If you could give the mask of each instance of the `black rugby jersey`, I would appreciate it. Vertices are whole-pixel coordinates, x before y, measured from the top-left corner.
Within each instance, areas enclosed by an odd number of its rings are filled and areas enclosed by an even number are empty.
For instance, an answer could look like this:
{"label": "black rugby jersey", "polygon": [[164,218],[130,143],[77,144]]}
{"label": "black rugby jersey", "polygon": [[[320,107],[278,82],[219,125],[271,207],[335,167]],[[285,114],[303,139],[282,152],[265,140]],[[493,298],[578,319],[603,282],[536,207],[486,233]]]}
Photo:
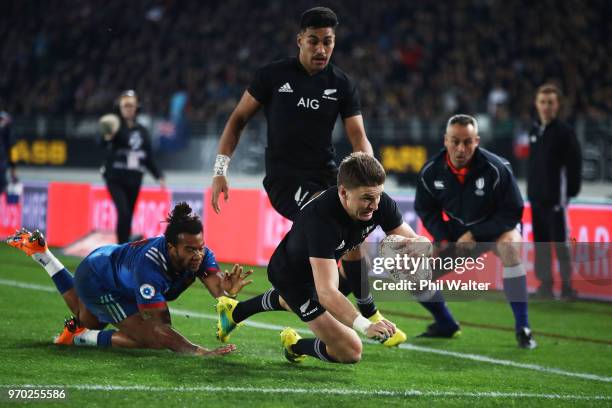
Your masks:
{"label": "black rugby jersey", "polygon": [[386,233],[398,227],[403,223],[403,219],[395,201],[383,192],[378,207],[369,221],[358,221],[351,218],[341,204],[337,186],[330,188],[302,208],[291,228],[272,255],[268,268],[276,280],[290,283],[313,282],[312,270],[309,258],[313,257],[339,260],[345,253],[362,243],[369,234],[379,225]]}
{"label": "black rugby jersey", "polygon": [[145,169],[149,170],[155,179],[162,178],[162,173],[157,166],[153,158],[152,144],[150,135],[146,128],[138,123],[130,129],[122,119],[121,125],[114,138],[108,141],[104,140],[102,142],[107,150],[107,154],[103,168],[103,173],[106,178],[128,180],[141,180]]}
{"label": "black rugby jersey", "polygon": [[308,74],[297,58],[295,57],[274,62],[259,69],[247,91],[264,106],[267,124],[266,176],[281,177],[335,171],[334,152],[331,140],[334,126],[339,113],[342,119],[361,114],[360,100],[357,88],[353,80],[337,67],[331,63],[323,70],[313,75]]}

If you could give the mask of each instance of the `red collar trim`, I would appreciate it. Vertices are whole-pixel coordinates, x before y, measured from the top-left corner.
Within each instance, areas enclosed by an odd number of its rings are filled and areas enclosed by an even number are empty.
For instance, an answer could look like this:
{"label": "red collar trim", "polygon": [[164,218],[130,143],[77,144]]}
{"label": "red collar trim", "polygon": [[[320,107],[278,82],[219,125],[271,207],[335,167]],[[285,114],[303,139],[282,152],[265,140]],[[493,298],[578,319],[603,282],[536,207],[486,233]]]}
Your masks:
{"label": "red collar trim", "polygon": [[458,169],[454,167],[449,157],[448,153],[446,153],[446,161],[449,168],[453,174],[457,177],[462,185],[469,171],[469,165],[461,169]]}

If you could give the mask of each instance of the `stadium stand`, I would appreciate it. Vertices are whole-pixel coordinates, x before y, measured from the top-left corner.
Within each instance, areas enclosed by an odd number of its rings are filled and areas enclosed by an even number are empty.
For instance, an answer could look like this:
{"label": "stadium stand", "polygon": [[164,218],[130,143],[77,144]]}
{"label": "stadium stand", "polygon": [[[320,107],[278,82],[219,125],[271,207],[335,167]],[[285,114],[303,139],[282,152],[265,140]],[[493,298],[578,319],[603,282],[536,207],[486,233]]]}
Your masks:
{"label": "stadium stand", "polygon": [[[612,113],[612,48],[611,35],[612,6],[606,0],[591,0],[586,8],[581,1],[473,1],[407,2],[399,0],[376,2],[333,0],[326,2],[341,15],[335,61],[350,70],[360,84],[366,118],[401,120],[417,116],[424,120],[445,117],[457,111],[486,112],[526,119],[530,114],[534,87],[545,81],[557,81],[566,93],[565,111],[574,118],[603,119]],[[172,93],[185,89],[190,97],[187,116],[194,121],[227,116],[250,79],[253,69],[278,57],[294,53],[295,22],[300,12],[311,5],[311,1],[284,1],[255,2],[246,8],[241,0],[207,1],[150,1],[146,0],[98,2],[86,0],[75,3],[56,0],[8,2],[2,10],[0,89],[8,111],[15,115],[62,113],[98,114],[105,111],[122,88],[133,87],[141,93],[144,107],[153,114],[165,114]]]}

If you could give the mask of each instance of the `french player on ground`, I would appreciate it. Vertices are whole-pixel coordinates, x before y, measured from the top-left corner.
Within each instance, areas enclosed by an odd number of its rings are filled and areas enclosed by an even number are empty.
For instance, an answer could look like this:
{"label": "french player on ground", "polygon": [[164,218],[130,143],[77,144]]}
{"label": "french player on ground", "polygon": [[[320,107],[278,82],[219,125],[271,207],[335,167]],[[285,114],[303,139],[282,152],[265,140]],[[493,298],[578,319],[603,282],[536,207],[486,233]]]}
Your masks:
{"label": "french player on ground", "polygon": [[[102,246],[91,253],[79,264],[73,276],[49,250],[42,235],[38,230],[32,233],[24,229],[7,239],[7,244],[24,252],[45,268],[74,316],[68,320],[62,333],[55,340],[55,344],[107,347],[169,349],[176,352],[205,356],[226,354],[235,350],[234,344],[211,350],[191,342],[173,328],[167,303],[177,298],[198,278],[207,288],[212,296],[234,295],[252,281],[244,279],[253,271],[244,271],[236,264],[231,273],[221,274],[213,252],[204,245],[202,222],[186,203],[178,203],[166,220],[168,224],[164,236],[118,245]],[[113,324],[118,330],[106,329],[107,324]]]}

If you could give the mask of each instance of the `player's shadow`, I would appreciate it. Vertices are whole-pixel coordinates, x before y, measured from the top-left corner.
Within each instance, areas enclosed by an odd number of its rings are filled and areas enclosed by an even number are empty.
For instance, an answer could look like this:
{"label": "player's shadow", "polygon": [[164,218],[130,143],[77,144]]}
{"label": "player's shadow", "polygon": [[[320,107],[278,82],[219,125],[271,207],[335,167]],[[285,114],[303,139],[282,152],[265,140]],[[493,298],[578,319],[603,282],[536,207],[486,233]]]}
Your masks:
{"label": "player's shadow", "polygon": [[[304,364],[291,364],[279,355],[277,361],[272,361],[268,358],[254,358],[250,355],[231,354],[219,357],[201,357],[175,354],[166,350],[126,349],[101,349],[93,347],[81,347],[56,345],[49,341],[38,340],[6,345],[5,351],[16,351],[20,349],[38,350],[42,356],[60,359],[70,359],[70,363],[76,371],[83,369],[93,361],[117,373],[128,373],[135,376],[140,372],[145,376],[152,376],[170,386],[201,386],[207,384],[202,379],[213,379],[210,384],[214,384],[214,379],[240,377],[272,380],[280,383],[286,380],[288,373],[295,372],[303,380],[312,385],[329,386],[327,379],[333,376],[335,385],[351,386],[354,381],[352,374],[355,370],[355,365],[321,363],[311,358]],[[82,367],[77,368],[78,360],[82,361]]]}
{"label": "player's shadow", "polygon": [[[264,379],[281,382],[285,381],[290,370],[298,370],[300,378],[312,384],[327,384],[320,379],[332,376],[337,379],[336,384],[352,385],[352,376],[345,373],[353,371],[352,367],[347,365],[333,364],[324,365],[314,361],[297,365],[284,361],[280,355],[278,362],[272,362],[247,355],[230,355],[219,357],[211,357],[179,356],[163,351],[156,351],[140,350],[143,354],[139,353],[134,355],[147,358],[153,362],[159,359],[163,359],[158,366],[164,368],[155,372],[158,379],[169,385],[174,384],[178,386],[200,386],[205,384],[200,380],[207,379],[232,378],[247,378]],[[135,361],[133,353],[127,353],[121,349],[122,358],[115,366],[123,365],[126,370],[134,370]],[[149,375],[151,365],[145,360],[144,364]],[[334,375],[337,371],[345,375]],[[201,379],[194,383],[194,378]],[[138,360],[140,364],[143,360]]]}

